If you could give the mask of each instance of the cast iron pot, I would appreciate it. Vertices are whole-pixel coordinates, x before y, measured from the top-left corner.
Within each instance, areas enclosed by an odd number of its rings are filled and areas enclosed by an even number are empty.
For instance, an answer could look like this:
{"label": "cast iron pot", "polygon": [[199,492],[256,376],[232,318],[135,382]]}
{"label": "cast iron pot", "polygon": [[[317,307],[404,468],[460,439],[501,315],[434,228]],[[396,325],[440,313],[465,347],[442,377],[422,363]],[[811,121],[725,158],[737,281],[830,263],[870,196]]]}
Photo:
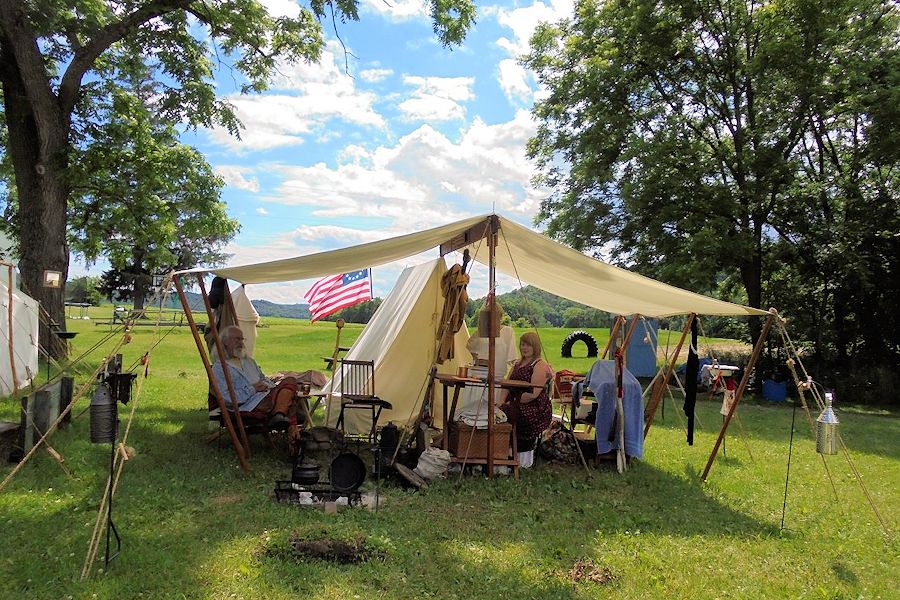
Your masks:
{"label": "cast iron pot", "polygon": [[366,476],[366,467],[364,462],[358,455],[348,452],[337,455],[330,465],[330,479],[333,490],[345,492],[353,491],[360,487],[364,481]]}
{"label": "cast iron pot", "polygon": [[309,462],[298,462],[292,470],[291,481],[294,483],[308,485],[317,483],[319,480],[320,467],[317,463]]}

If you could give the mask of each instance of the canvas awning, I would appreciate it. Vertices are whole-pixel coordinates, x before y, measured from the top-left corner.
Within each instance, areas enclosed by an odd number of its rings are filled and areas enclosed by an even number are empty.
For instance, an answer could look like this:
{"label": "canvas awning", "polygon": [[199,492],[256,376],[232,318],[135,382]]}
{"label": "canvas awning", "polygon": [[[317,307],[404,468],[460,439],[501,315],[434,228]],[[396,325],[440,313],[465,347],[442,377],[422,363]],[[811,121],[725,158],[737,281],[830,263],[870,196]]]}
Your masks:
{"label": "canvas awning", "polygon": [[[496,254],[496,268],[507,275],[561,297],[614,314],[637,314],[654,317],[693,313],[708,315],[767,315],[767,311],[715,299],[656,281],[585,255],[501,216],[482,215],[415,233],[335,250],[291,258],[248,265],[210,269],[194,269],[177,273],[208,272],[246,284],[279,282],[315,278],[385,264],[430,250],[461,236],[494,217],[499,222],[499,242]],[[488,261],[488,246],[477,240],[468,244],[475,260],[486,265]]]}

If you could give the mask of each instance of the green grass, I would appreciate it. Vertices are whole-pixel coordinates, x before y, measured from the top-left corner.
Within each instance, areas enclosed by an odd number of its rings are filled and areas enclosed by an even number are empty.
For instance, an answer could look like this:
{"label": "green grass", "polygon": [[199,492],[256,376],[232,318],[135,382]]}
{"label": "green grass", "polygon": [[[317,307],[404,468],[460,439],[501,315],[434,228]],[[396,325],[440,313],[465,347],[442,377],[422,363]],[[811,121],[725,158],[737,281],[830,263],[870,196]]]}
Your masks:
{"label": "green grass", "polygon": [[[53,436],[52,445],[64,455],[74,478],[68,479],[46,453],[39,453],[0,495],[0,598],[461,598],[896,598],[900,571],[896,538],[886,538],[843,456],[826,457],[839,497],[835,499],[803,414],[797,414],[785,532],[780,527],[791,418],[791,408],[752,401],[739,410],[746,441],[734,427],[706,485],[698,480],[720,426],[719,400],[699,402],[701,424],[694,447],[688,447],[671,402],[648,436],[644,459],[622,476],[606,468],[587,477],[581,468],[543,464],[520,478],[441,480],[423,492],[410,492],[388,484],[381,487],[384,505],[378,514],[355,508],[328,517],[321,510],[280,505],[268,497],[275,480],[289,477],[289,465],[260,440],[252,440],[252,473],[242,473],[228,442],[206,444],[206,380],[187,327],[165,334],[143,326],[123,350],[128,367],[156,341],[128,444],[134,448],[115,500],[115,522],[123,538],[123,553],[101,574],[102,554],[89,581],[79,579],[107,469],[110,447],[89,444],[87,414]],[[900,422],[895,416],[840,411],[843,438],[879,509],[895,530],[900,506]],[[256,356],[265,370],[320,368],[334,343],[334,324],[266,319]],[[351,566],[295,561],[283,550],[291,534],[361,540],[385,558]],[[580,557],[609,568],[616,579],[606,584],[572,582],[567,573]],[[74,350],[91,346],[108,328],[89,321],[69,321],[69,327],[80,331]],[[568,330],[539,331],[552,358]],[[585,371],[594,359],[551,359],[554,367]],[[18,419],[16,406],[3,400],[0,419]],[[351,343],[361,328],[348,324],[342,340]],[[101,359],[95,352],[85,372]],[[606,334],[593,332],[602,347]]]}

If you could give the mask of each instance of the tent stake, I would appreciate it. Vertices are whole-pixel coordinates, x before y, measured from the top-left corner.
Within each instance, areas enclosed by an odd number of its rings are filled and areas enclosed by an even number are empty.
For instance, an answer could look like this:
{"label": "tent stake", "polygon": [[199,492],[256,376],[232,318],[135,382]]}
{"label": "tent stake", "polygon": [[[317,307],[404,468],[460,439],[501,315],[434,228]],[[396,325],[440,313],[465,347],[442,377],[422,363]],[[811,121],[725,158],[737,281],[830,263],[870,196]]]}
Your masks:
{"label": "tent stake", "polygon": [[765,323],[762,331],[756,342],[750,361],[746,367],[740,383],[736,392],[735,397],[723,422],[722,427],[704,470],[701,479],[705,481],[711,468],[716,455],[722,443],[728,427],[741,400],[749,380],[750,375],[755,365],[758,360],[766,340],[775,320],[777,314],[774,309],[770,309],[770,313]]}

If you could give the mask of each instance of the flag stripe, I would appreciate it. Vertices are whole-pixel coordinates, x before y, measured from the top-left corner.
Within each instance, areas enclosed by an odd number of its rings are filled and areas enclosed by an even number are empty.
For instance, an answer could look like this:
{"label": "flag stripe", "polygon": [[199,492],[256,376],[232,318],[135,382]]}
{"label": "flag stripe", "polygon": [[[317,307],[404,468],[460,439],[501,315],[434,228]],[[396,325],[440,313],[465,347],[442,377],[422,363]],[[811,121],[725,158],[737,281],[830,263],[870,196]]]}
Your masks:
{"label": "flag stripe", "polygon": [[341,303],[352,300],[366,300],[370,299],[369,288],[366,283],[350,288],[343,289],[327,297],[323,297],[317,300],[315,304],[310,304],[311,313],[314,309],[317,312],[321,310],[326,310],[331,306],[337,303]]}
{"label": "flag stripe", "polygon": [[309,308],[312,322],[360,302],[372,299],[371,276],[371,269],[357,271],[326,277],[314,283],[304,296],[309,303]]}

